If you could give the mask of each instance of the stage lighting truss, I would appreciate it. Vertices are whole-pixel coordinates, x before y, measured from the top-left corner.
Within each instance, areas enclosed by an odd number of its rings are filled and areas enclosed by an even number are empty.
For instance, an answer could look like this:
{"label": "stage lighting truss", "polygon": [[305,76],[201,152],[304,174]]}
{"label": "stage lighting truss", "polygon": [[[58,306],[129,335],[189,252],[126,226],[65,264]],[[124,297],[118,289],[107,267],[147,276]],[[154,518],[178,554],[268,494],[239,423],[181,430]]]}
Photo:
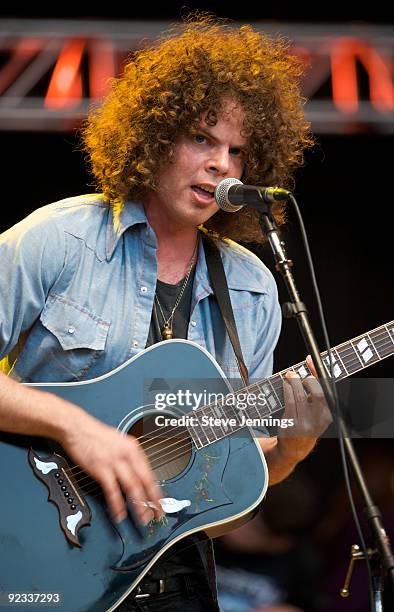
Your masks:
{"label": "stage lighting truss", "polygon": [[[108,91],[110,79],[121,73],[123,65],[132,52],[148,45],[170,26],[170,22],[136,21],[124,22],[89,20],[30,20],[4,19],[0,25],[0,130],[70,131],[75,128],[91,106],[99,103]],[[291,51],[305,62],[307,69],[302,82],[302,89],[307,101],[305,108],[315,133],[354,133],[361,132],[394,133],[394,91],[392,71],[394,35],[393,27],[361,24],[349,25],[308,25],[256,22],[252,26],[270,35],[281,35],[291,40]]]}

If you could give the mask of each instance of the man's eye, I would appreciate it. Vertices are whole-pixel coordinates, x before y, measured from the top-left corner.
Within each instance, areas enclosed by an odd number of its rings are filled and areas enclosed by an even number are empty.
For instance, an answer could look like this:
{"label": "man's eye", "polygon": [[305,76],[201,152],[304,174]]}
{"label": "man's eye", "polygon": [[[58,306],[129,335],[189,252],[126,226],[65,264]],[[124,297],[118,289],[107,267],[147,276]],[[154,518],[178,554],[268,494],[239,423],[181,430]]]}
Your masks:
{"label": "man's eye", "polygon": [[199,143],[205,142],[206,138],[204,135],[201,134],[198,134],[194,135],[194,140]]}
{"label": "man's eye", "polygon": [[244,154],[244,151],[241,149],[235,148],[230,150],[231,154],[238,157]]}

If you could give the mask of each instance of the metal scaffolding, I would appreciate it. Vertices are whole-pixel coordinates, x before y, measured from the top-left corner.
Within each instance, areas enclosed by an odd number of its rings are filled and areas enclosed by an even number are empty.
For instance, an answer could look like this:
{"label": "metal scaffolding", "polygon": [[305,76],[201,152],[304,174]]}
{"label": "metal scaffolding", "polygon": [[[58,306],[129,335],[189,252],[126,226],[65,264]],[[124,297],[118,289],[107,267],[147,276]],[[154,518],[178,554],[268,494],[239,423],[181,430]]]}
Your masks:
{"label": "metal scaffolding", "polygon": [[[0,130],[69,131],[75,128],[91,106],[99,103],[108,90],[110,79],[120,74],[125,61],[132,51],[147,46],[172,26],[171,22],[156,21],[50,20],[30,20],[4,19],[0,24]],[[315,133],[357,133],[361,132],[394,133],[394,91],[392,70],[394,30],[391,26],[299,24],[264,22],[252,22],[252,26],[268,35],[285,37],[290,41],[292,52],[304,60],[308,68],[302,82],[303,93],[308,100],[304,108]]]}

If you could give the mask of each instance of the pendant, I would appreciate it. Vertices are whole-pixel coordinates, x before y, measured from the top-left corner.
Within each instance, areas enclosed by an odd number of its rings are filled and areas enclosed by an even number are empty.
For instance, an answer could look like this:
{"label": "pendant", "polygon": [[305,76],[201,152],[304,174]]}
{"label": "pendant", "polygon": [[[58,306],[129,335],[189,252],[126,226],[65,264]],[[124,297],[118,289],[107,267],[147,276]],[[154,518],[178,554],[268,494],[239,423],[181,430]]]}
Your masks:
{"label": "pendant", "polygon": [[164,340],[174,339],[173,338],[172,329],[169,324],[166,323],[162,329],[161,333],[163,341]]}

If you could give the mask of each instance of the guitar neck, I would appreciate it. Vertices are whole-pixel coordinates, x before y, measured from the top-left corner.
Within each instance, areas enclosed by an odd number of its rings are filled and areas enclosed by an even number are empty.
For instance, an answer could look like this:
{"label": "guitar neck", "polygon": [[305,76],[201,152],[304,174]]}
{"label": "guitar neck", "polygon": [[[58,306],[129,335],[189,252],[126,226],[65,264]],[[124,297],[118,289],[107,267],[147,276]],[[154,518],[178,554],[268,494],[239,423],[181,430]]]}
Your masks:
{"label": "guitar neck", "polygon": [[[245,419],[268,420],[271,415],[284,408],[283,380],[287,372],[292,371],[296,373],[303,379],[312,373],[304,361],[271,376],[240,389],[233,394],[235,398],[234,404],[229,404],[228,397],[211,405],[202,407],[193,414],[196,425],[188,429],[197,447],[202,448],[245,427]],[[360,371],[394,354],[394,321],[390,322],[331,349],[333,377],[335,381],[339,381]],[[328,352],[324,351],[321,356],[328,375],[330,375],[330,363]],[[206,425],[207,421],[212,424],[216,418],[220,424]],[[245,401],[252,397],[256,401]]]}

